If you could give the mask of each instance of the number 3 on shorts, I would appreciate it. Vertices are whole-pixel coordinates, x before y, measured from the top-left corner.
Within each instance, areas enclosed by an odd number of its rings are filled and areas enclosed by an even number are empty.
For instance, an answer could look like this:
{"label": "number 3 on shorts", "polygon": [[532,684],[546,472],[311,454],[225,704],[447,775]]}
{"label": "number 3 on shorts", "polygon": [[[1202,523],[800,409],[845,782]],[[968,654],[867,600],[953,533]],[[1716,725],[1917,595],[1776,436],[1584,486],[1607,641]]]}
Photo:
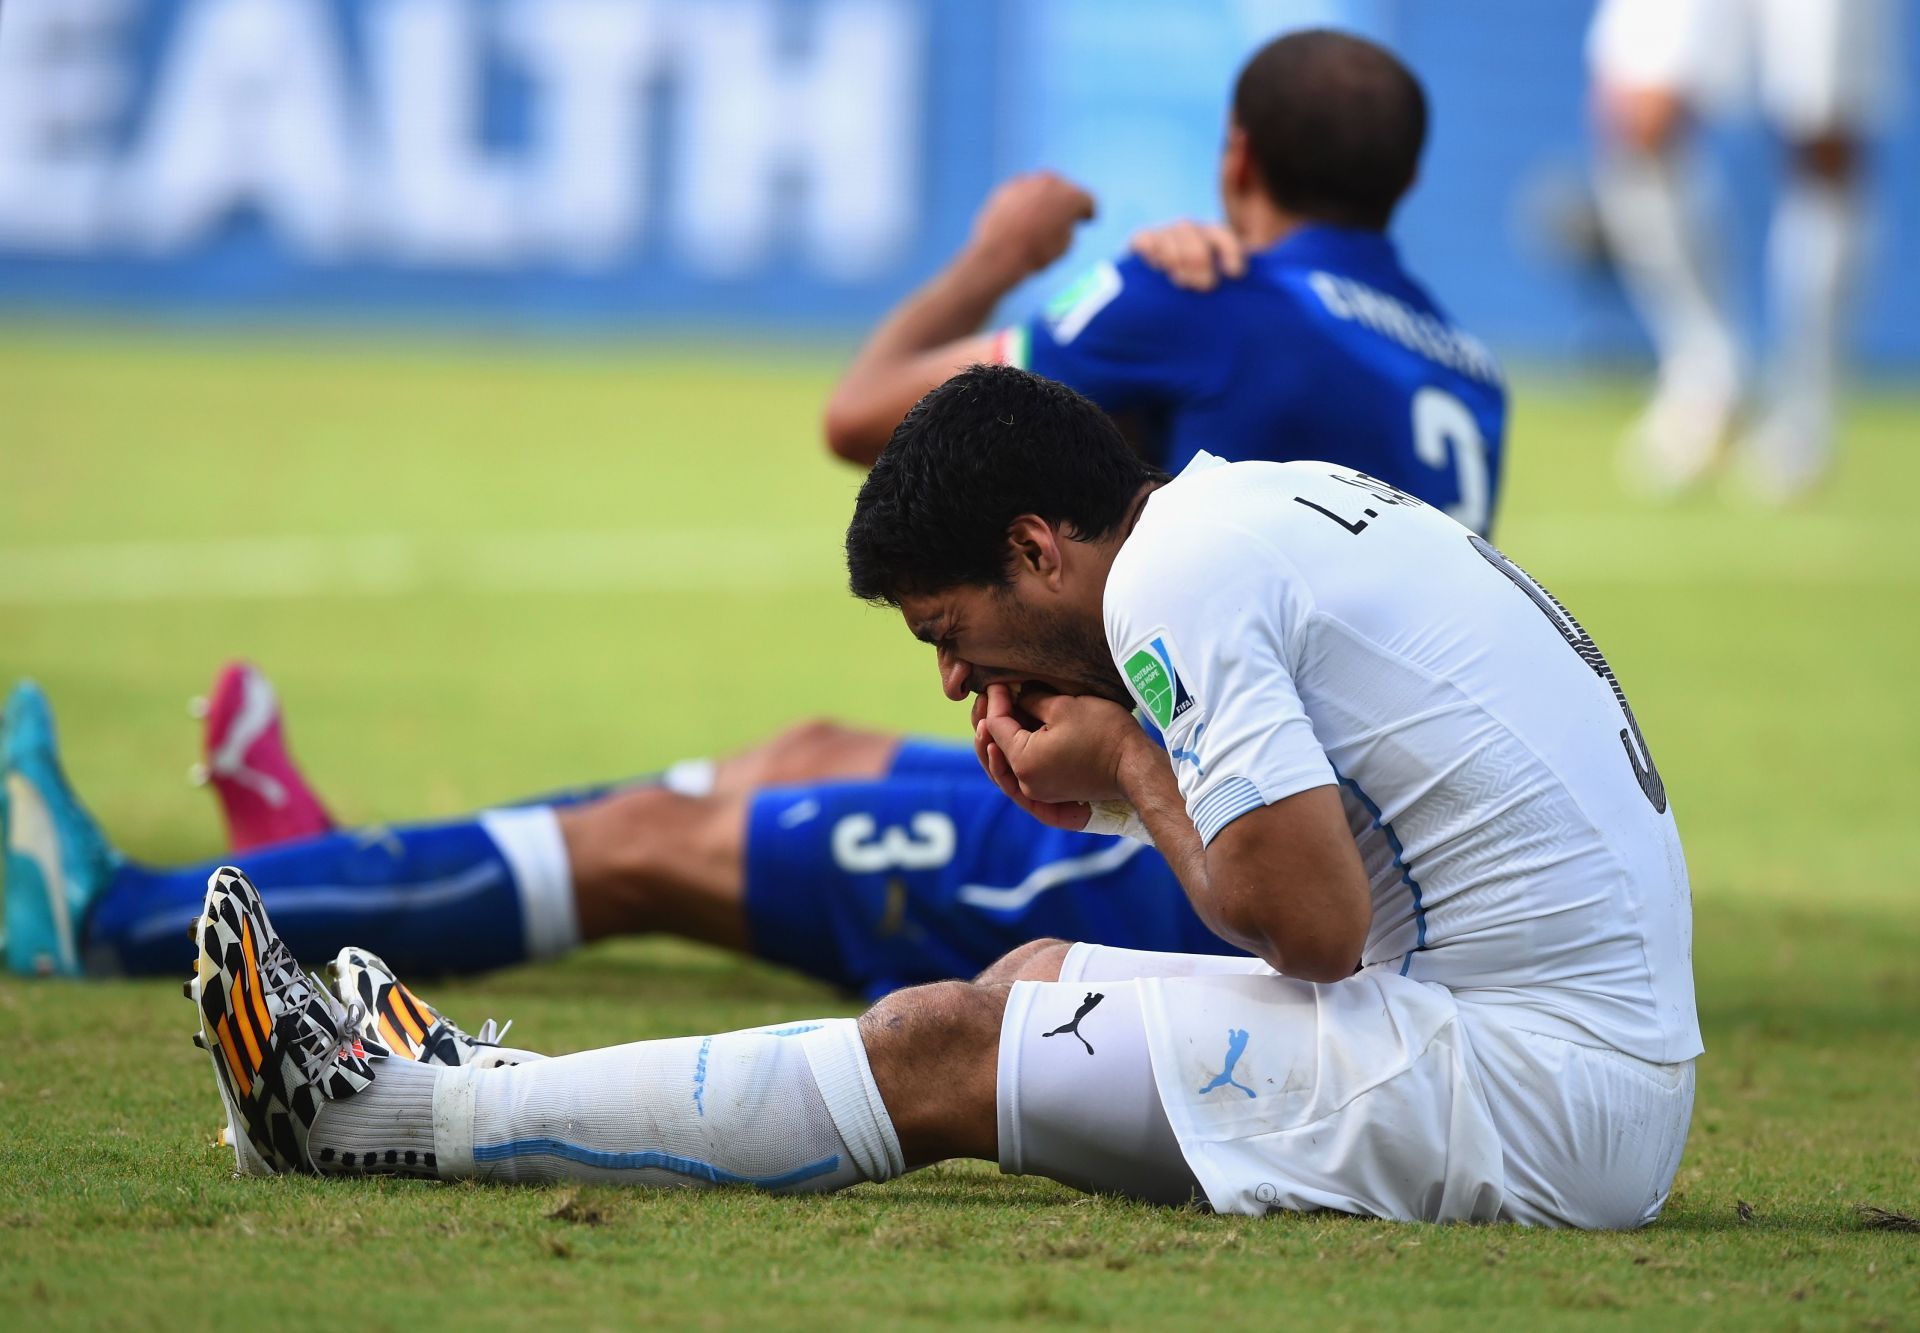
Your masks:
{"label": "number 3 on shorts", "polygon": [[911,816],[906,827],[891,825],[882,830],[872,816],[865,814],[847,815],[832,829],[831,848],[836,863],[848,873],[867,874],[899,870],[930,870],[945,866],[956,853],[957,839],[954,824],[947,815],[936,811],[922,811]]}

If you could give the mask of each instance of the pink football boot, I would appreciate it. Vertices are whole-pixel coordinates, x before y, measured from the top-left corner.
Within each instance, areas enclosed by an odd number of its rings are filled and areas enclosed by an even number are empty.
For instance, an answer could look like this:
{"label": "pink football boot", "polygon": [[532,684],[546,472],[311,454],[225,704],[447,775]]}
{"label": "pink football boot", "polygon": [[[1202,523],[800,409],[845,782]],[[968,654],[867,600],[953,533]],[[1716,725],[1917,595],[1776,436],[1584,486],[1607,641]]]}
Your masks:
{"label": "pink football boot", "polygon": [[191,774],[197,782],[211,783],[222,810],[233,852],[331,832],[335,825],[319,798],[300,773],[287,747],[278,697],[268,679],[246,662],[231,662],[222,668],[209,695],[193,703],[193,711],[204,719],[204,759]]}

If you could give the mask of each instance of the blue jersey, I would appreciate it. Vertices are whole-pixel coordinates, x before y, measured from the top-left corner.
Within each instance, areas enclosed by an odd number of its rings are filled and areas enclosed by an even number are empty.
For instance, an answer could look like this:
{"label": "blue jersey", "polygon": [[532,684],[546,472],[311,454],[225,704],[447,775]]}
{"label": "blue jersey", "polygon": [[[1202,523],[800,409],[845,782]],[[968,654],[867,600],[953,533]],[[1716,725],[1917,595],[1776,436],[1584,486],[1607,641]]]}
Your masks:
{"label": "blue jersey", "polygon": [[1499,370],[1485,345],[1458,329],[1402,267],[1391,241],[1379,232],[1313,225],[1250,257],[1247,274],[1204,293],[1182,290],[1135,256],[1098,266],[1051,303],[1044,314],[1001,338],[1004,359],[1072,387],[1115,415],[1142,425],[1152,461],[1175,473],[1202,450],[1229,460],[1322,460],[1360,469],[1428,501],[1483,535],[1489,531],[1501,474],[1507,396]]}

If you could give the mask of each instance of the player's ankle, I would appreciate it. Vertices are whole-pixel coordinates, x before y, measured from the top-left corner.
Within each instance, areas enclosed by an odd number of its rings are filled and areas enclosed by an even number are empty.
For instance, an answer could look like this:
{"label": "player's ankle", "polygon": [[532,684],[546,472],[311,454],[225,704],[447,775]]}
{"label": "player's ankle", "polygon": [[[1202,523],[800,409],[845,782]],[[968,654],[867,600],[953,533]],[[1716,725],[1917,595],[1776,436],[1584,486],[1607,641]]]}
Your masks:
{"label": "player's ankle", "polygon": [[435,1139],[434,1093],[440,1069],[397,1057],[375,1059],[373,1084],[351,1095],[327,1101],[319,1109],[309,1135],[308,1148],[312,1167],[322,1174],[436,1174],[438,1166]]}

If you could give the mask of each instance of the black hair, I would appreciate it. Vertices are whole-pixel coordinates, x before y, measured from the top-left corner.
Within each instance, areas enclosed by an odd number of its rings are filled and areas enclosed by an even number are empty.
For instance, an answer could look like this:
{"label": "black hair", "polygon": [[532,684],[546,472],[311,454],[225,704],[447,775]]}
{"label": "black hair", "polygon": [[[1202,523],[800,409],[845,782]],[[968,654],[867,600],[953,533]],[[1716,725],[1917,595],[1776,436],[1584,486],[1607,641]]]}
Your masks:
{"label": "black hair", "polygon": [[1425,94],[1412,72],[1385,48],[1350,34],[1322,28],[1292,33],[1272,41],[1250,58],[1237,79],[1232,106],[1233,122],[1243,131],[1269,197],[1283,209],[1303,218],[1382,231],[1415,177],[1429,119]]}
{"label": "black hair", "polygon": [[1061,384],[1009,366],[980,364],[968,368],[927,393],[902,420],[861,487],[845,542],[850,584],[855,597],[894,606],[902,596],[938,592],[962,585],[1002,587],[1012,579],[1007,531],[1018,516],[1033,513],[1079,540],[1099,540],[1120,528],[1142,486],[1168,477],[1139,457],[1100,408]]}

